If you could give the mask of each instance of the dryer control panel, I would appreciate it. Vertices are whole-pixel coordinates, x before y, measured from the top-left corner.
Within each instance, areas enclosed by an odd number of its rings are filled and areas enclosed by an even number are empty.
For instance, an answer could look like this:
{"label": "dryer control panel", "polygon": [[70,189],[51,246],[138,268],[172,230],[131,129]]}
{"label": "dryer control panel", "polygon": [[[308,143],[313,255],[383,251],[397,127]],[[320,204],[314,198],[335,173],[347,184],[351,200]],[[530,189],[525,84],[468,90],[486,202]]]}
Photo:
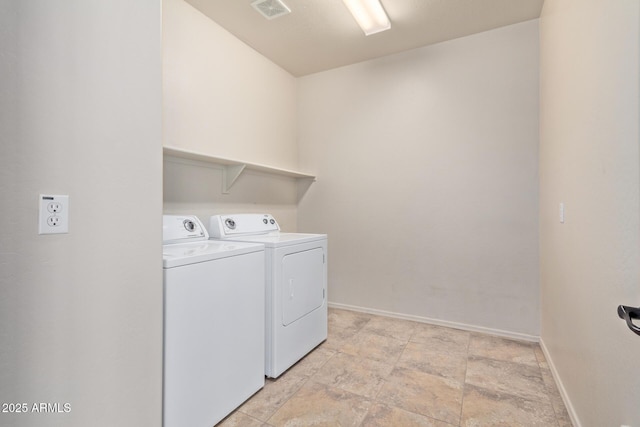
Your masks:
{"label": "dryer control panel", "polygon": [[266,234],[280,231],[279,225],[272,215],[268,214],[234,214],[232,215],[215,215],[210,217],[209,226],[209,233],[212,238],[221,239],[241,236]]}

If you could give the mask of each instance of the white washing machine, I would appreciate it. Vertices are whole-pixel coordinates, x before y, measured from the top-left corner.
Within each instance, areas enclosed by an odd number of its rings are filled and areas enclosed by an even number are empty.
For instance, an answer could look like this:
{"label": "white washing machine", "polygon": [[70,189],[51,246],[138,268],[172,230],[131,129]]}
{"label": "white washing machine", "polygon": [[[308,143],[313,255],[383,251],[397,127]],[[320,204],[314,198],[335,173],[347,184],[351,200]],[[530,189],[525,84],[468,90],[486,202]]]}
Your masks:
{"label": "white washing machine", "polygon": [[269,214],[236,214],[234,215],[218,215],[210,217],[209,230],[211,238],[264,244],[266,253],[266,313],[265,372],[268,377],[276,378],[327,338],[327,235],[320,234],[282,233],[275,219]]}
{"label": "white washing machine", "polygon": [[264,245],[258,244],[212,241],[196,216],[178,216],[164,215],[163,220],[164,337],[163,383],[163,427],[186,426],[209,427],[220,421],[264,385],[264,272],[265,258]]}

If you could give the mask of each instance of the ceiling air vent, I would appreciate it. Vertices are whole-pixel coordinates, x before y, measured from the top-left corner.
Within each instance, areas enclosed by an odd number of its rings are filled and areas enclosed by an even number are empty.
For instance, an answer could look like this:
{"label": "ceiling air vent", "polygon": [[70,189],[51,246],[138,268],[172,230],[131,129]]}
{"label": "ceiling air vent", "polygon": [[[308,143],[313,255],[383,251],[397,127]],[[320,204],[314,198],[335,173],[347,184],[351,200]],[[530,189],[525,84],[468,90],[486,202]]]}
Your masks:
{"label": "ceiling air vent", "polygon": [[267,19],[271,20],[280,16],[290,13],[291,11],[282,1],[278,0],[257,0],[250,3],[254,8]]}

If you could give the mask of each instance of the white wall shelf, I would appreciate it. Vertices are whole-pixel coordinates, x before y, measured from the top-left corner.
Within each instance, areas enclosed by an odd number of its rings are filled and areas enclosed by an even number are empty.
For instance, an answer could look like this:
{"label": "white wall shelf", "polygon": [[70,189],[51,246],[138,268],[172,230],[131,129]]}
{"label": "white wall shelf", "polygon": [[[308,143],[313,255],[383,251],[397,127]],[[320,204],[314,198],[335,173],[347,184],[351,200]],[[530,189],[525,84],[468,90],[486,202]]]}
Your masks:
{"label": "white wall shelf", "polygon": [[223,170],[223,193],[228,194],[234,183],[245,169],[258,171],[303,180],[315,181],[316,177],[312,175],[292,170],[280,168],[254,163],[199,153],[192,151],[174,147],[164,146],[163,149],[164,156],[167,156],[221,165]]}

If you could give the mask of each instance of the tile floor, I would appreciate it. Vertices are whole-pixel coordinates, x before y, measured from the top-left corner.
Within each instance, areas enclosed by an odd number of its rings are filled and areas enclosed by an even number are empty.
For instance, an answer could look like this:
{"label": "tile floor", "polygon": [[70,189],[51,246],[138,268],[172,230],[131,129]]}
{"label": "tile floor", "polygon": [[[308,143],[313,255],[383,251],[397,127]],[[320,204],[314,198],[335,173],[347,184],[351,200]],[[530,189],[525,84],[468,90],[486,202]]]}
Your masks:
{"label": "tile floor", "polygon": [[428,426],[433,427],[478,426],[544,426],[571,427],[571,422],[539,345],[448,328],[337,309],[329,309],[329,335],[327,340],[276,380],[267,379],[265,387],[222,422],[221,427],[345,426],[388,427]]}

